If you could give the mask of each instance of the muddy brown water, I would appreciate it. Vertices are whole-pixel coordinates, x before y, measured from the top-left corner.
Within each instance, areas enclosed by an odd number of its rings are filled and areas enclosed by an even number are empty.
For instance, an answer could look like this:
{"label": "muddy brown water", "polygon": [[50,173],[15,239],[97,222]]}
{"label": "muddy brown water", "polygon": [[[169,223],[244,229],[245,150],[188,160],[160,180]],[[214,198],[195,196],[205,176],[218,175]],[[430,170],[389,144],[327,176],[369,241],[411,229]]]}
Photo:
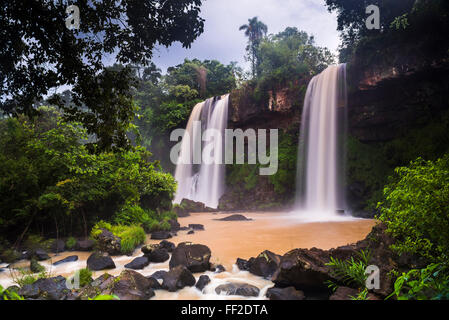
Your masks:
{"label": "muddy brown water", "polygon": [[[187,234],[187,231],[179,231],[178,235],[168,240],[177,243],[188,241],[207,245],[211,249],[212,255],[211,262],[224,265],[227,271],[219,274],[207,272],[212,281],[205,289],[203,293],[194,288],[186,288],[174,293],[156,289],[156,296],[152,299],[240,299],[244,297],[217,295],[214,290],[218,285],[231,281],[248,283],[257,286],[261,291],[260,296],[253,299],[263,299],[267,289],[274,285],[271,281],[255,276],[245,271],[240,271],[234,264],[237,258],[247,259],[256,256],[264,250],[269,250],[281,255],[295,248],[315,248],[328,249],[356,242],[366,237],[375,224],[375,220],[343,218],[339,221],[325,222],[306,222],[293,218],[288,214],[264,212],[247,212],[242,214],[252,221],[222,221],[214,220],[230,215],[222,213],[194,213],[187,217],[177,219],[182,227],[191,224],[204,224],[205,231],[194,231],[194,234]],[[70,276],[77,270],[85,267],[89,252],[64,252],[57,255],[51,255],[51,260],[40,262],[52,276],[60,275]],[[122,256],[112,257],[117,267],[111,270],[94,272],[94,278],[106,272],[113,275],[118,275],[124,269],[124,265],[143,253],[137,249],[132,256]],[[146,276],[150,275],[158,270],[168,270],[168,262],[152,264],[139,272]],[[0,284],[4,287],[15,284],[12,276],[18,272],[6,270],[0,273]],[[55,266],[51,264],[70,255],[78,255],[78,261]],[[12,265],[13,268],[29,266],[29,261],[21,261]],[[148,236],[147,243],[159,243],[159,240],[151,240]],[[194,274],[198,280],[200,274]]]}

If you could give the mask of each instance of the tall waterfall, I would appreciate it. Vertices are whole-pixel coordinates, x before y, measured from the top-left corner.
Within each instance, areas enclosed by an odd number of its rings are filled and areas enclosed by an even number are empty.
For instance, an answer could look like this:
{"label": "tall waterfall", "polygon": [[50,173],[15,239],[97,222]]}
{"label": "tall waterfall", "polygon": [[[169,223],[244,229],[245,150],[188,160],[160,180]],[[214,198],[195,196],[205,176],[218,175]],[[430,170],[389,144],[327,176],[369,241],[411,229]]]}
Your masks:
{"label": "tall waterfall", "polygon": [[296,208],[307,211],[309,215],[313,213],[318,218],[323,218],[336,216],[338,210],[345,209],[344,180],[344,168],[346,125],[346,64],[340,64],[329,67],[310,81],[306,92],[302,116],[298,157]]}
{"label": "tall waterfall", "polygon": [[178,184],[174,202],[179,204],[184,198],[203,203],[208,207],[217,209],[219,200],[224,192],[225,175],[224,156],[224,131],[227,125],[229,95],[224,95],[226,96],[210,98],[196,105],[193,109],[187,124],[186,131],[181,142],[181,147],[175,173],[175,178]]}

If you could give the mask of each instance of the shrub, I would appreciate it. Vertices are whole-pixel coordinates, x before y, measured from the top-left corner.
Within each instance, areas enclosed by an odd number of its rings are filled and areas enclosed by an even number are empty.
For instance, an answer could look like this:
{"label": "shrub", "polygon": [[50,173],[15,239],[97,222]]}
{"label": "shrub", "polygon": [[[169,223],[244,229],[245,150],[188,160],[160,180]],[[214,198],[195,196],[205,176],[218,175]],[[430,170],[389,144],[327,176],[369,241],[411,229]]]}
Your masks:
{"label": "shrub", "polygon": [[69,237],[66,241],[66,247],[68,250],[72,250],[75,246],[77,242],[77,240],[73,237]]}
{"label": "shrub", "polygon": [[395,282],[393,294],[389,296],[395,295],[398,300],[449,300],[449,268],[447,262],[443,263],[434,263],[429,265],[423,269],[413,269],[397,278]]}
{"label": "shrub", "polygon": [[[358,254],[358,256],[355,260],[352,256],[350,259],[343,261],[330,256],[330,262],[325,264],[331,267],[331,271],[334,277],[338,279],[342,284],[352,286],[350,285],[356,286],[359,288],[364,288],[367,277],[365,271],[368,265],[370,258],[370,252],[362,250]],[[328,284],[329,287],[335,290],[338,286],[336,282],[329,281]]]}
{"label": "shrub", "polygon": [[132,253],[136,246],[145,242],[146,238],[146,234],[143,228],[139,225],[128,225],[130,226],[122,225],[111,225],[110,223],[103,221],[99,221],[93,228],[91,232],[92,238],[96,239],[103,229],[105,229],[111,232],[116,236],[121,238],[121,253],[126,254]]}
{"label": "shrub", "polygon": [[385,201],[378,204],[381,212],[380,219],[387,224],[387,230],[395,237],[396,242],[391,248],[400,253],[406,252],[418,254],[437,263],[445,253],[449,252],[449,153],[437,161],[425,161],[420,158],[411,162],[408,167],[400,167],[395,170],[396,176],[384,189]]}
{"label": "shrub", "polygon": [[77,272],[79,276],[79,283],[80,287],[83,287],[89,284],[93,281],[92,277],[92,273],[89,269],[85,268],[77,271]]}
{"label": "shrub", "polygon": [[20,296],[14,291],[12,291],[5,289],[0,285],[0,300],[24,300],[24,297]]}

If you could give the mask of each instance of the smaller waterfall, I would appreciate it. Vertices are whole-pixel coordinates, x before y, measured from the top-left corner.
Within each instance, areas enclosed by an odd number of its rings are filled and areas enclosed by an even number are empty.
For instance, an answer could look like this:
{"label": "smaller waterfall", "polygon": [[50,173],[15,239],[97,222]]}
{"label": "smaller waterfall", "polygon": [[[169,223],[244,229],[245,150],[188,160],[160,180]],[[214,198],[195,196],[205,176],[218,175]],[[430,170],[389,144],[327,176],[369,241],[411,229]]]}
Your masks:
{"label": "smaller waterfall", "polygon": [[190,116],[182,142],[175,174],[175,178],[178,184],[174,202],[179,204],[184,199],[188,199],[203,203],[208,207],[217,209],[219,200],[224,192],[225,169],[224,164],[224,132],[227,124],[229,95],[224,96],[212,98],[198,104],[194,107]]}
{"label": "smaller waterfall", "polygon": [[314,214],[323,218],[337,216],[337,211],[345,208],[344,191],[344,168],[346,120],[346,64],[341,64],[334,66],[330,66],[310,81],[306,92],[302,116],[298,156],[297,177],[297,186],[296,207],[301,210],[307,211],[309,215]]}

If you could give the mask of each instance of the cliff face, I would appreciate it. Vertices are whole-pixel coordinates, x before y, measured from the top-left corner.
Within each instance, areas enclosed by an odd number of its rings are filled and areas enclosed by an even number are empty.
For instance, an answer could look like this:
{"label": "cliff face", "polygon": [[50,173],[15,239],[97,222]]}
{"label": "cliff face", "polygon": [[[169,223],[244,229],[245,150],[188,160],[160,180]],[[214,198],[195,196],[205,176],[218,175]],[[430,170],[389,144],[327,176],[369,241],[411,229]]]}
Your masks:
{"label": "cliff face", "polygon": [[[446,62],[427,64],[421,64],[414,58],[393,66],[387,64],[367,64],[355,58],[348,66],[347,80],[348,84],[348,131],[350,138],[357,142],[359,149],[348,155],[347,172],[347,193],[350,204],[354,212],[365,211],[368,200],[381,191],[388,175],[392,174],[393,167],[400,165],[406,165],[417,153],[402,156],[394,153],[404,152],[401,148],[390,148],[388,152],[382,149],[382,157],[376,157],[382,148],[389,143],[394,143],[398,139],[439,119],[449,108],[449,66]],[[231,92],[228,127],[245,129],[276,128],[288,133],[297,145],[304,95],[309,79],[304,79],[301,84],[291,88],[279,88],[261,95],[256,99],[255,88],[247,87]],[[254,188],[248,188],[238,183],[228,183],[227,190],[221,201],[220,207],[227,210],[281,207],[293,202],[294,190],[281,194],[277,193],[269,177],[262,177]],[[296,174],[292,168],[289,173],[293,178]],[[390,160],[399,156],[403,160],[397,161]]]}

